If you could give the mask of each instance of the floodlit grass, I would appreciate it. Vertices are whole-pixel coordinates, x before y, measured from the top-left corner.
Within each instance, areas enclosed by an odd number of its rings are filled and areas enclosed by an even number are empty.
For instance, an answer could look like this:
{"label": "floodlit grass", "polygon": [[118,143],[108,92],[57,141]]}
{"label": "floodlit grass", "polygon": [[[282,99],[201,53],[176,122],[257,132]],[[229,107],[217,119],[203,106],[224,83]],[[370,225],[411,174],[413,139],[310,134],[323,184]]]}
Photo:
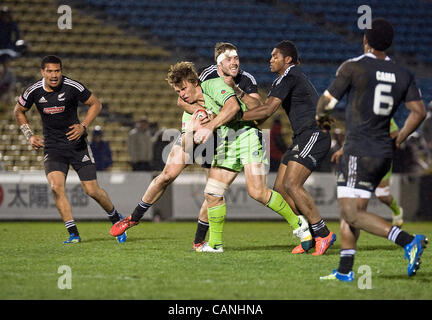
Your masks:
{"label": "floodlit grass", "polygon": [[[344,283],[318,280],[320,276],[329,274],[339,263],[340,240],[336,241],[325,256],[314,257],[310,254],[294,255],[290,252],[297,242],[284,222],[240,222],[226,221],[223,254],[199,253],[191,251],[196,224],[191,222],[163,223],[144,222],[128,231],[128,242],[120,245],[109,234],[110,223],[100,222],[82,222],[78,224],[83,243],[67,245],[61,243],[68,237],[62,222],[0,222],[0,299],[86,299],[203,300],[224,299],[229,300],[358,299],[432,299],[432,258],[431,249],[426,249],[422,259],[422,266],[415,277],[407,278],[407,261],[403,257],[403,249],[387,240],[362,232],[358,245],[354,268],[356,279],[353,283]],[[432,223],[407,223],[403,229],[409,232],[424,233],[432,241]],[[72,289],[59,289],[58,282],[63,275],[57,271],[62,264],[70,267],[72,278]],[[359,289],[358,281],[363,274],[357,272],[362,264],[371,268],[372,289]],[[339,223],[329,223],[330,228],[339,236]]]}

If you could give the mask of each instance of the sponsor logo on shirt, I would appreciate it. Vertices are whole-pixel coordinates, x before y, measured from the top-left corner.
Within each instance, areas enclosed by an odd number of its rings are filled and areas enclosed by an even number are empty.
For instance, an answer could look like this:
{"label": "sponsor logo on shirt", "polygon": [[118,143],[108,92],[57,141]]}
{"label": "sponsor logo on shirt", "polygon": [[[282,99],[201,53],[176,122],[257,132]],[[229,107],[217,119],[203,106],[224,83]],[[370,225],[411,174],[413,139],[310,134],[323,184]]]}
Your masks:
{"label": "sponsor logo on shirt", "polygon": [[45,107],[43,110],[44,113],[47,114],[54,114],[61,113],[65,110],[65,106],[54,106],[52,107]]}
{"label": "sponsor logo on shirt", "polygon": [[39,99],[39,103],[46,103],[47,101],[43,96]]}
{"label": "sponsor logo on shirt", "polygon": [[226,90],[221,90],[221,94],[225,94],[226,92]]}

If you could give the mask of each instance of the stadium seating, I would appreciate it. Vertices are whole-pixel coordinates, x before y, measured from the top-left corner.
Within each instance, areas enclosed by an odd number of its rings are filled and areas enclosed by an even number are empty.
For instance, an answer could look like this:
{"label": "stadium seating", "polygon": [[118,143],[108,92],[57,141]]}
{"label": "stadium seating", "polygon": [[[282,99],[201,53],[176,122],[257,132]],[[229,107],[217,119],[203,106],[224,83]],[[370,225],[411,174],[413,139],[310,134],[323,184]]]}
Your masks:
{"label": "stadium seating", "polygon": [[[254,74],[260,84],[267,88],[275,78],[264,63],[268,61],[274,44],[283,39],[293,40],[299,49],[301,61],[306,65],[312,81],[320,93],[327,87],[333,76],[338,64],[350,57],[361,55],[361,43],[348,41],[341,35],[335,32],[329,32],[311,21],[307,21],[264,1],[238,1],[234,2],[209,0],[199,1],[188,1],[162,0],[138,2],[131,0],[84,0],[89,4],[102,9],[115,18],[128,21],[129,24],[147,29],[156,37],[172,40],[175,46],[191,52],[211,63],[214,45],[217,41],[230,41],[238,46],[243,64],[243,68]],[[374,15],[391,17],[396,29],[395,50],[404,53],[411,53],[415,50],[416,57],[423,62],[431,62],[431,27],[427,22],[432,13],[432,4],[421,1],[414,1],[409,4],[402,0],[392,1],[388,0],[380,1],[363,1],[373,7]],[[359,33],[357,26],[358,15],[357,10],[359,5],[352,1],[338,0],[321,1],[281,0],[280,3],[299,8],[303,12],[323,16],[329,23],[344,24],[351,33]],[[427,100],[432,99],[432,93],[419,81]]]}
{"label": "stadium seating", "polygon": [[[19,24],[24,39],[29,43],[30,51],[26,57],[15,60],[12,65],[21,83],[18,92],[27,84],[40,78],[39,68],[40,57],[54,52],[64,58],[64,74],[80,81],[99,97],[108,113],[97,118],[94,124],[102,125],[106,139],[110,141],[113,153],[115,170],[130,170],[125,143],[129,127],[119,119],[125,117],[135,120],[145,114],[160,127],[179,128],[181,110],[175,106],[176,96],[165,81],[166,73],[170,64],[186,57],[196,62],[199,67],[213,62],[213,48],[217,41],[230,41],[238,46],[243,68],[255,76],[260,86],[263,97],[276,76],[269,69],[270,53],[275,43],[284,39],[293,40],[298,47],[303,70],[321,94],[329,85],[339,64],[348,58],[360,55],[362,50],[357,22],[359,16],[356,2],[342,0],[285,0],[275,1],[159,0],[145,1],[123,0],[82,0],[74,2],[72,30],[59,30],[57,26],[57,13],[58,2],[54,0],[5,0]],[[419,70],[430,70],[432,62],[432,26],[427,23],[432,15],[432,6],[430,2],[419,0],[408,2],[400,0],[366,0],[361,3],[373,6],[373,15],[389,17],[395,25],[396,35],[393,52],[412,58],[420,63]],[[0,154],[6,170],[41,169],[40,154],[30,149],[14,123],[11,106],[0,106]],[[432,100],[432,77],[425,72],[416,78],[426,101]],[[33,109],[29,117],[36,132],[41,132],[39,116]],[[141,31],[148,35],[145,39],[118,28],[117,24]],[[406,116],[407,110],[401,107],[396,116],[401,123]],[[283,135],[289,140],[291,134],[289,128]],[[95,12],[100,12],[102,18],[97,18]],[[337,105],[342,109],[345,101]],[[284,123],[288,123],[286,117],[282,117]]]}
{"label": "stadium seating", "polygon": [[[24,57],[12,61],[11,65],[21,84],[16,93],[20,93],[24,86],[40,78],[39,66],[41,57],[47,54],[56,54],[63,58],[64,74],[85,84],[101,101],[111,116],[105,117],[99,116],[89,129],[90,133],[95,125],[100,125],[104,131],[104,138],[110,142],[114,161],[113,170],[130,170],[129,159],[126,149],[126,142],[129,126],[118,121],[119,115],[130,116],[130,123],[147,114],[150,121],[158,122],[160,127],[167,126],[180,129],[180,110],[175,106],[176,96],[166,83],[165,78],[170,63],[159,61],[169,57],[170,53],[161,47],[150,43],[139,37],[127,34],[118,28],[77,10],[73,11],[73,27],[69,30],[60,30],[57,26],[57,2],[52,0],[38,0],[24,1],[6,0],[4,5],[8,5],[19,26],[22,36],[29,45],[30,52]],[[28,145],[15,123],[12,112],[13,105],[3,104],[0,108],[0,159],[5,170],[15,171],[22,170],[43,169],[40,152],[33,151]],[[39,113],[34,108],[27,114],[35,133],[42,134]],[[172,114],[166,115],[167,108],[172,109]],[[84,116],[84,109],[80,110],[80,119]]]}

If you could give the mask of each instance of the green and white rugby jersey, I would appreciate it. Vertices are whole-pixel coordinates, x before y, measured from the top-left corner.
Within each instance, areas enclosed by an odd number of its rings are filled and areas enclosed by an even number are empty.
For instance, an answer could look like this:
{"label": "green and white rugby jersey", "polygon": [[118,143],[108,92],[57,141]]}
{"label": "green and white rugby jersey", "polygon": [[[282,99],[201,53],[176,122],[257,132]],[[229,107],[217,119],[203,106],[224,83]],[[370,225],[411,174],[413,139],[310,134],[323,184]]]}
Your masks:
{"label": "green and white rugby jersey", "polygon": [[[205,81],[201,83],[201,87],[203,92],[204,102],[204,107],[217,115],[225,103],[230,97],[235,96],[234,90],[229,86],[225,83],[223,77],[211,79]],[[219,129],[222,134],[227,132],[229,127],[233,130],[238,130],[245,126],[256,127],[253,121],[245,121],[234,119],[229,122],[219,128]],[[184,132],[188,125],[191,119],[192,114],[185,111],[182,117],[182,133]],[[241,109],[244,113],[247,109],[246,105],[242,102],[238,100]]]}

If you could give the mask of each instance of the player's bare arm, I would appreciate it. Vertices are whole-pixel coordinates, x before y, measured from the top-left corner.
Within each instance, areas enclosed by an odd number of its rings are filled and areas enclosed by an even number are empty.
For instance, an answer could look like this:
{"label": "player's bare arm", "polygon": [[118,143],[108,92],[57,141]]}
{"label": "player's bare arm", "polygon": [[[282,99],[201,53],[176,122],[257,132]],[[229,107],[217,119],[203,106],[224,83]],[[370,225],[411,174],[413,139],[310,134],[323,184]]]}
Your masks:
{"label": "player's bare arm", "polygon": [[343,145],[341,148],[332,154],[330,161],[333,163],[339,163],[340,159],[342,156],[344,151],[343,150]]}
{"label": "player's bare arm", "polygon": [[70,126],[71,130],[66,133],[66,135],[70,141],[77,140],[83,135],[85,131],[95,119],[102,109],[102,105],[95,95],[92,93],[88,100],[84,102],[89,108],[87,113],[83,121],[79,124],[74,124]]}
{"label": "player's bare arm", "polygon": [[332,112],[338,101],[336,98],[335,98],[326,90],[322,96],[319,99],[317,105],[316,118],[317,122],[326,117]]}
{"label": "player's bare arm", "polygon": [[181,108],[182,110],[192,114],[197,110],[201,108],[197,103],[190,104],[183,100],[182,98],[178,97],[177,104],[177,106]]}
{"label": "player's bare arm", "polygon": [[44,139],[38,136],[33,133],[28,122],[28,120],[25,114],[28,110],[27,108],[23,107],[17,103],[14,109],[14,114],[16,121],[27,140],[34,150],[38,150],[43,147],[44,147]]}
{"label": "player's bare arm", "polygon": [[410,101],[405,103],[406,106],[410,113],[406,120],[397,137],[395,144],[398,149],[401,145],[409,135],[415,131],[426,117],[426,109],[423,100],[418,100],[416,101]]}
{"label": "player's bare arm", "polygon": [[[201,105],[197,102],[191,104],[185,101],[180,97],[178,97],[177,106],[181,108],[182,110],[192,114],[201,109],[203,109],[202,105],[204,105],[204,101],[202,101]],[[214,114],[209,112],[206,117],[202,118],[200,122],[200,124],[204,124],[208,122],[212,119],[213,119],[215,115]]]}
{"label": "player's bare arm", "polygon": [[327,89],[319,99],[317,103],[316,116],[316,120],[319,127],[324,131],[330,131],[332,122],[335,120],[330,117],[331,113],[338,102],[338,100],[331,95]]}
{"label": "player's bare arm", "polygon": [[243,102],[246,106],[248,110],[251,110],[256,108],[262,105],[262,101],[260,95],[256,93],[251,93],[249,94],[244,91],[236,84],[235,85],[234,78],[231,76],[224,76],[224,82],[233,89],[235,93],[237,98]]}
{"label": "player's bare arm", "polygon": [[221,109],[219,113],[214,119],[207,123],[201,126],[197,131],[194,136],[194,141],[197,143],[204,143],[210,136],[214,130],[232,120],[240,110],[240,106],[236,98],[234,96],[227,99],[224,105]]}
{"label": "player's bare arm", "polygon": [[[247,111],[243,114],[242,120],[246,121],[257,120],[264,120],[271,116],[278,108],[281,104],[282,100],[276,97],[270,96],[265,102],[265,103],[258,107],[251,110]],[[247,101],[244,101],[246,105],[249,110],[249,107],[246,102]]]}
{"label": "player's bare arm", "polygon": [[397,131],[394,131],[390,133],[390,137],[392,140],[396,138],[399,133],[399,130],[395,130]]}

